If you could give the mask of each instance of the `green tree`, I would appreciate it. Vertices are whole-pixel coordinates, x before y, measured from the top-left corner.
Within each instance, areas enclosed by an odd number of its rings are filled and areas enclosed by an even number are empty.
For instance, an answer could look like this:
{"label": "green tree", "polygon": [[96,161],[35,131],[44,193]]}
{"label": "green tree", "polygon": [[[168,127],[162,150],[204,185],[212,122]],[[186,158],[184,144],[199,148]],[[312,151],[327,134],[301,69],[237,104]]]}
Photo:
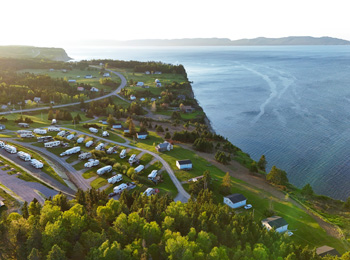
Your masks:
{"label": "green tree", "polygon": [[349,209],[350,209],[350,198],[349,196],[344,204],[344,208]]}
{"label": "green tree", "polygon": [[116,125],[116,121],[112,115],[113,114],[109,114],[108,119],[107,117],[107,122],[110,127],[112,127],[115,123]]}
{"label": "green tree", "polygon": [[250,164],[250,171],[253,173],[257,173],[258,171],[258,166],[256,162],[255,161],[251,161],[253,162]]}
{"label": "green tree", "polygon": [[171,139],[171,134],[168,132],[167,131],[164,137],[166,139]]}
{"label": "green tree", "polygon": [[63,260],[67,259],[65,255],[65,252],[56,244],[54,245],[53,245],[50,252],[48,253],[47,260]]}
{"label": "green tree", "polygon": [[221,186],[221,192],[225,195],[227,195],[231,193],[232,184],[230,174],[229,176],[229,172],[226,172],[226,173],[223,179]]}
{"label": "green tree", "polygon": [[52,121],[50,120],[54,119],[54,115],[53,110],[50,109],[48,115],[48,120]]}
{"label": "green tree", "polygon": [[41,255],[38,249],[36,248],[32,248],[31,252],[28,257],[28,260],[41,260]]}
{"label": "green tree", "polygon": [[267,162],[265,158],[265,155],[262,155],[260,159],[261,160],[259,160],[257,165],[259,169],[265,172],[266,170],[266,166]]}
{"label": "green tree", "polygon": [[287,173],[284,171],[279,169],[275,166],[273,166],[271,170],[267,175],[266,178],[269,182],[279,185],[284,185],[288,184],[288,182]]}
{"label": "green tree", "polygon": [[305,196],[311,196],[315,193],[314,192],[310,184],[309,183],[305,185],[301,190],[301,194]]}

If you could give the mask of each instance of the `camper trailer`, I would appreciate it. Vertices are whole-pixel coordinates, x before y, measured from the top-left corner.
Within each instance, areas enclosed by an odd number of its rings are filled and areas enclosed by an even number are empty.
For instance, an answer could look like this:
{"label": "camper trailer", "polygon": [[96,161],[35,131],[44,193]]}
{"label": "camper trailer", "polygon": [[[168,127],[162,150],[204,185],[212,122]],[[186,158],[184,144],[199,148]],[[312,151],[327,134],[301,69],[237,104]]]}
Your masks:
{"label": "camper trailer", "polygon": [[156,180],[157,175],[158,171],[157,170],[153,170],[148,176],[148,179],[155,182]]}
{"label": "camper trailer", "polygon": [[17,152],[17,151],[16,147],[9,145],[5,145],[4,148],[6,151],[12,154],[18,153]]}
{"label": "camper trailer", "polygon": [[145,168],[144,165],[140,165],[135,168],[135,173],[139,173],[140,172]]}
{"label": "camper trailer", "polygon": [[51,132],[60,132],[61,131],[60,128],[51,126],[52,127],[48,127],[48,131]]}
{"label": "camper trailer", "polygon": [[37,140],[37,142],[45,142],[43,143],[49,142],[53,140],[53,137],[51,136],[41,136],[43,137],[38,137]]}
{"label": "camper trailer", "polygon": [[0,141],[0,148],[4,148],[5,144],[3,141]]}
{"label": "camper trailer", "polygon": [[26,133],[20,134],[20,138],[34,138],[35,137],[33,133],[29,132],[31,133]]}
{"label": "camper trailer", "polygon": [[126,149],[123,149],[120,154],[120,158],[122,159],[126,157]]}
{"label": "camper trailer", "polygon": [[108,148],[107,152],[106,150],[107,154],[111,154],[115,153],[116,155],[117,151],[117,148],[119,147],[116,146]]}
{"label": "camper trailer", "polygon": [[74,134],[71,134],[66,137],[68,140],[72,140],[75,136]]}
{"label": "camper trailer", "polygon": [[60,154],[60,156],[62,156],[74,154],[80,152],[81,148],[79,146],[71,148]]}
{"label": "camper trailer", "polygon": [[92,154],[90,152],[86,152],[81,154],[77,157],[81,160],[88,159],[92,157]]}
{"label": "camper trailer", "polygon": [[98,129],[91,127],[90,126],[89,131],[92,133],[98,133]]}
{"label": "camper trailer", "polygon": [[113,184],[117,182],[118,182],[122,181],[123,177],[122,174],[118,174],[108,179],[108,183]]}
{"label": "camper trailer", "polygon": [[44,147],[46,148],[50,148],[57,147],[60,145],[60,141],[54,141],[50,142],[44,143]]}
{"label": "camper trailer", "polygon": [[85,145],[88,149],[93,143],[92,139],[91,141],[88,141]]}
{"label": "camper trailer", "polygon": [[66,133],[67,132],[63,130],[61,131],[56,135],[63,137]]}
{"label": "camper trailer", "polygon": [[143,195],[150,196],[156,194],[156,190],[153,188],[147,188],[143,194]]}
{"label": "camper trailer", "polygon": [[113,188],[113,192],[116,194],[121,194],[123,190],[124,190],[128,188],[127,184],[124,183],[120,184],[120,185]]}
{"label": "camper trailer", "polygon": [[36,134],[41,134],[39,135],[47,134],[47,131],[45,129],[41,129],[37,128],[38,129],[34,129],[33,132]]}
{"label": "camper trailer", "polygon": [[92,168],[91,167],[99,165],[99,160],[89,159],[89,161],[83,165],[85,166],[84,167],[88,168]]}
{"label": "camper trailer", "polygon": [[96,146],[95,150],[102,150],[103,149],[105,145],[102,143],[100,143],[100,144]]}
{"label": "camper trailer", "polygon": [[111,171],[112,171],[112,166],[108,165],[109,166],[105,166],[97,170],[97,174],[100,175],[104,175],[102,174],[107,173]]}
{"label": "camper trailer", "polygon": [[29,130],[19,130],[18,129],[17,134],[33,134],[33,132]]}
{"label": "camper trailer", "polygon": [[108,131],[103,131],[102,136],[103,137],[109,137],[109,135]]}
{"label": "camper trailer", "polygon": [[21,151],[20,150],[17,154],[19,158],[25,161],[29,161],[31,160],[31,156],[27,153]]}
{"label": "camper trailer", "polygon": [[31,161],[31,165],[36,168],[39,169],[43,168],[44,164],[43,166],[43,163],[35,159],[32,159]]}
{"label": "camper trailer", "polygon": [[84,137],[81,137],[77,139],[77,143],[80,143],[78,144],[83,143],[84,139]]}
{"label": "camper trailer", "polygon": [[136,161],[136,154],[132,154],[129,159],[129,163],[132,164]]}

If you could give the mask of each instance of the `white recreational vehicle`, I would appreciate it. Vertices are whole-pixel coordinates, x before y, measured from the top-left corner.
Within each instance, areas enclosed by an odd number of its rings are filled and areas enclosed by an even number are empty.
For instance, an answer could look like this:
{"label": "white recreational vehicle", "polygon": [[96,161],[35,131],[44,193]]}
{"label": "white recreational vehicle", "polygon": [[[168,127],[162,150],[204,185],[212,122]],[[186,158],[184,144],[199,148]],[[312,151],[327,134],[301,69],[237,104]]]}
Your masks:
{"label": "white recreational vehicle", "polygon": [[44,147],[46,148],[50,148],[57,147],[60,145],[60,141],[54,141],[50,142],[44,143]]}
{"label": "white recreational vehicle", "polygon": [[93,141],[91,140],[87,142],[86,143],[85,145],[88,149],[93,143]]}
{"label": "white recreational vehicle", "polygon": [[117,194],[121,194],[123,190],[127,189],[128,188],[127,184],[124,183],[120,184],[120,185],[113,188],[113,192]]}
{"label": "white recreational vehicle", "polygon": [[37,137],[37,142],[45,142],[45,143],[53,140],[53,137],[51,136],[44,136],[40,137]]}
{"label": "white recreational vehicle", "polygon": [[0,141],[0,148],[4,148],[5,144],[3,141]]}
{"label": "white recreational vehicle", "polygon": [[147,188],[143,194],[143,195],[150,196],[156,194],[156,190],[153,188]]}
{"label": "white recreational vehicle", "polygon": [[4,149],[8,152],[12,154],[16,154],[17,152],[17,151],[16,147],[9,145],[6,144],[4,147]]}
{"label": "white recreational vehicle", "polygon": [[139,173],[140,172],[145,168],[144,165],[140,165],[135,168],[135,173]]}
{"label": "white recreational vehicle", "polygon": [[38,129],[34,129],[33,132],[36,134],[41,134],[39,135],[47,134],[47,131],[45,129],[41,129],[37,128]]}
{"label": "white recreational vehicle", "polygon": [[99,160],[89,159],[89,161],[83,165],[85,166],[84,167],[88,168],[92,168],[91,167],[99,165]]}
{"label": "white recreational vehicle", "polygon": [[29,161],[31,160],[31,156],[27,153],[21,151],[20,150],[17,154],[19,158],[25,161]]}
{"label": "white recreational vehicle", "polygon": [[33,132],[29,130],[19,130],[15,133],[20,134],[32,134]]}
{"label": "white recreational vehicle", "polygon": [[71,134],[66,137],[68,140],[72,140],[75,136],[74,134]]}
{"label": "white recreational vehicle", "polygon": [[65,134],[66,136],[66,131],[63,130],[61,131],[56,135],[63,137]]}
{"label": "white recreational vehicle", "polygon": [[92,133],[98,133],[98,129],[91,127],[90,126],[89,131]]}
{"label": "white recreational vehicle", "polygon": [[112,166],[108,165],[109,166],[105,166],[97,170],[97,174],[99,175],[103,175],[105,173],[112,171]]}
{"label": "white recreational vehicle", "polygon": [[102,143],[100,143],[100,144],[96,146],[95,150],[102,150],[103,149],[105,145]]}
{"label": "white recreational vehicle", "polygon": [[20,134],[20,138],[34,138],[35,137],[33,133],[29,132],[31,133],[24,133]]}
{"label": "white recreational vehicle", "polygon": [[51,126],[52,127],[48,127],[48,131],[51,132],[60,132],[61,131],[60,128]]}
{"label": "white recreational vehicle", "polygon": [[120,154],[120,158],[122,159],[126,157],[126,149],[123,149]]}
{"label": "white recreational vehicle", "polygon": [[108,183],[113,184],[117,182],[118,182],[122,181],[123,177],[122,174],[118,174],[108,179]]}
{"label": "white recreational vehicle", "polygon": [[62,156],[74,154],[80,152],[81,148],[79,146],[71,148],[60,154],[60,156]]}
{"label": "white recreational vehicle", "polygon": [[108,137],[109,135],[108,131],[103,131],[102,136],[103,137]]}
{"label": "white recreational vehicle", "polygon": [[155,181],[157,176],[158,171],[157,170],[153,170],[148,176],[148,179],[152,181]]}
{"label": "white recreational vehicle", "polygon": [[132,154],[129,159],[129,163],[132,164],[136,161],[136,154]]}
{"label": "white recreational vehicle", "polygon": [[81,160],[88,159],[92,157],[92,154],[90,152],[86,152],[81,154],[77,157]]}
{"label": "white recreational vehicle", "polygon": [[43,163],[35,159],[32,159],[31,161],[31,165],[36,168],[39,169],[43,168],[44,164],[43,166]]}
{"label": "white recreational vehicle", "polygon": [[77,139],[77,143],[80,143],[78,144],[83,143],[84,139],[84,137],[81,137]]}

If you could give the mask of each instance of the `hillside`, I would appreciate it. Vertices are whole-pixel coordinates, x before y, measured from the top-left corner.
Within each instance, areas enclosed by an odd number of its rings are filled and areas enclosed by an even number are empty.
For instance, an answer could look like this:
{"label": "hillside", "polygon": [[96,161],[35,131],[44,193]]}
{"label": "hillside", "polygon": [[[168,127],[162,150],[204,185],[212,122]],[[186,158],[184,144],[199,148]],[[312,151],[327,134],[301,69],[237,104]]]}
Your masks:
{"label": "hillside", "polygon": [[227,38],[196,38],[174,39],[146,39],[123,41],[106,40],[102,41],[92,41],[86,44],[93,46],[99,45],[97,46],[257,46],[280,45],[349,45],[350,41],[329,37],[321,37],[319,38],[307,36],[289,36],[291,37],[275,38],[268,38],[262,37],[250,39],[231,40]]}
{"label": "hillside", "polygon": [[28,46],[0,46],[0,57],[11,58],[34,58],[51,60],[56,61],[67,61],[71,59],[67,54],[64,49],[60,48],[52,48]]}

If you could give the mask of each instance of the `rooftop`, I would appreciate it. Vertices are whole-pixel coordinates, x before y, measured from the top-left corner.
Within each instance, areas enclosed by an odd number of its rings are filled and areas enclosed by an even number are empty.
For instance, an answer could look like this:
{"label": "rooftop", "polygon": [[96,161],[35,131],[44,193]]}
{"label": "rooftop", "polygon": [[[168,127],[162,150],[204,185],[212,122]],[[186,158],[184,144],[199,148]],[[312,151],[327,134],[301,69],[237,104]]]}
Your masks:
{"label": "rooftop", "polygon": [[278,216],[273,216],[262,220],[262,222],[266,222],[267,223],[272,227],[276,229],[283,226],[288,225],[288,224],[282,217]]}
{"label": "rooftop", "polygon": [[232,203],[236,203],[246,200],[245,196],[241,194],[235,193],[237,194],[232,194],[225,197],[228,198]]}

